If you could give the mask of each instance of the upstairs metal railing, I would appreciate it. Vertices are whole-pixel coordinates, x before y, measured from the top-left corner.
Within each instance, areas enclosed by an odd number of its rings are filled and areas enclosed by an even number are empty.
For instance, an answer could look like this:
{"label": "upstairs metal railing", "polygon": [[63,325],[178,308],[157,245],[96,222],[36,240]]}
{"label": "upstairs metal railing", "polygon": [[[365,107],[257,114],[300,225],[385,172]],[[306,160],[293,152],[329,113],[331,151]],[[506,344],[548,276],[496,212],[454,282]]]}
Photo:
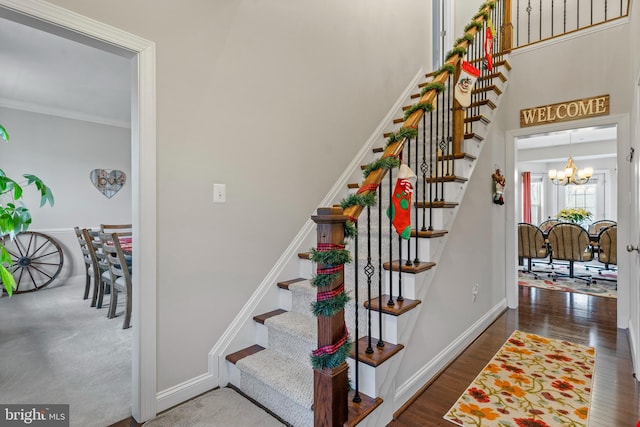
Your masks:
{"label": "upstairs metal railing", "polygon": [[[385,136],[388,142],[379,159],[366,166],[362,183],[356,192],[342,202],[341,207],[321,208],[313,219],[318,224],[317,247],[312,256],[317,265],[317,273],[312,281],[319,291],[314,311],[318,317],[318,349],[313,353],[314,371],[314,408],[315,426],[341,426],[347,419],[348,399],[358,406],[370,396],[361,391],[364,365],[375,366],[381,359],[403,348],[396,336],[387,336],[383,326],[383,313],[398,314],[420,301],[409,301],[405,292],[405,275],[427,270],[434,265],[423,252],[419,239],[444,235],[440,211],[451,205],[451,195],[447,182],[463,182],[467,179],[458,172],[457,162],[464,158],[464,141],[479,137],[475,128],[481,121],[481,108],[490,101],[492,71],[486,58],[486,49],[493,53],[493,64],[498,63],[511,46],[510,0],[491,0],[483,5],[449,53],[443,66],[435,72],[427,75],[414,104],[406,107],[400,130]],[[463,108],[454,95],[463,58],[480,71],[469,105]],[[403,186],[398,182],[399,164],[405,165],[418,176],[411,187]],[[347,394],[347,371],[345,359],[349,353],[353,360],[352,392]],[[496,30],[491,42],[486,41],[491,22]],[[349,267],[343,268],[347,258],[354,260]],[[345,296],[348,292],[352,299],[347,304]]]}
{"label": "upstairs metal railing", "polygon": [[568,33],[587,28],[627,16],[629,12],[630,0],[512,0],[514,4],[514,15],[512,19],[515,25],[514,38],[514,48],[524,46],[553,38]]}

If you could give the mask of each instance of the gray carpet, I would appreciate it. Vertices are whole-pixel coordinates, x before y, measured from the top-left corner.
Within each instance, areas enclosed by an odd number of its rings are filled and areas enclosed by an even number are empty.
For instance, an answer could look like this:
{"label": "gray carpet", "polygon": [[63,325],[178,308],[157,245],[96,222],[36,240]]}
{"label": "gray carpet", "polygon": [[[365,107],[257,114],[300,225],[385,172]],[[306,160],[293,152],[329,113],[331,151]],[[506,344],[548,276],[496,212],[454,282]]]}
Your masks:
{"label": "gray carpet", "polygon": [[91,308],[89,300],[82,300],[84,276],[55,282],[39,291],[0,298],[0,402],[4,404],[70,404],[70,426],[103,427],[131,416],[131,363],[132,329],[122,330],[122,315],[110,320],[106,316],[107,308],[97,309]]}
{"label": "gray carpet", "polygon": [[256,406],[232,389],[228,388],[223,388],[214,390],[176,407],[145,423],[143,427],[246,427],[253,426],[268,427],[272,426],[276,427],[284,425],[262,409]]}

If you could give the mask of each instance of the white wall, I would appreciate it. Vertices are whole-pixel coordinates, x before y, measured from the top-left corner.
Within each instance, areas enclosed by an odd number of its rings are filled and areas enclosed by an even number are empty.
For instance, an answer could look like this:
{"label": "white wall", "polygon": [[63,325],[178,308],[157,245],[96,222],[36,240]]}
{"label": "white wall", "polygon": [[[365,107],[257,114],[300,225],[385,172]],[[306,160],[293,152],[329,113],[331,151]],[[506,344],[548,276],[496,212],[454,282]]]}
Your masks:
{"label": "white wall", "polygon": [[[297,1],[153,2],[118,0],[107,2],[79,0],[53,0],[56,4],[156,42],[157,59],[158,177],[158,389],[163,390],[207,372],[207,354],[321,200],[413,76],[430,59],[429,4],[418,0],[350,1]],[[212,183],[227,184],[227,204],[212,204]]]}
{"label": "white wall", "polygon": [[33,216],[30,230],[44,232],[60,242],[63,249],[65,260],[59,280],[65,277],[85,273],[73,227],[95,227],[102,223],[129,223],[131,219],[131,181],[127,182],[116,195],[109,200],[92,185],[89,175],[92,169],[118,169],[124,171],[127,177],[131,177],[130,129],[99,124],[42,114],[0,107],[0,121],[7,129],[11,138],[10,142],[1,145],[2,162],[0,166],[7,174],[15,179],[26,173],[38,176],[51,188],[54,195],[55,205],[40,207],[40,196],[34,186],[24,188],[24,201]]}

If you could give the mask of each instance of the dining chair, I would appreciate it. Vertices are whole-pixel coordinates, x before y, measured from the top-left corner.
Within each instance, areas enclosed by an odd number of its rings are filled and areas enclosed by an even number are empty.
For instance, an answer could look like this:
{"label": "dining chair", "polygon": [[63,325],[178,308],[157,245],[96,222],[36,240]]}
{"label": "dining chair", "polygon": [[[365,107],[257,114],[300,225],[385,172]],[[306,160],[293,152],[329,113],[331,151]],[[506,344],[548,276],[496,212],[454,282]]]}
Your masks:
{"label": "dining chair", "polygon": [[599,234],[602,230],[604,228],[612,226],[617,225],[617,222],[612,220],[599,220],[590,224],[588,230],[589,235],[599,235]]}
{"label": "dining chair", "polygon": [[549,218],[541,223],[539,226],[543,233],[548,233],[551,228],[552,227],[557,224],[562,222],[562,221],[555,219],[553,219]]}
{"label": "dining chair", "polygon": [[[610,267],[613,265],[617,266],[617,225],[613,225],[602,229],[598,237],[599,250],[597,253],[598,261],[604,264],[604,268],[598,268],[601,276],[603,271],[609,270],[615,271],[615,268]],[[598,276],[598,280],[617,281],[617,274],[616,277],[612,277]]]}
{"label": "dining chair", "polygon": [[104,295],[111,292],[112,279],[109,270],[109,264],[105,252],[103,248],[104,244],[100,238],[100,232],[96,231],[88,230],[89,235],[91,239],[91,243],[94,249],[100,273],[99,277],[100,279],[96,304],[96,308],[101,309],[103,305]]}
{"label": "dining chair", "polygon": [[78,226],[74,226],[74,231],[80,247],[83,256],[83,260],[85,268],[85,285],[83,297],[84,300],[88,299],[91,287],[91,282],[94,281],[94,272],[97,267],[96,266],[89,250],[87,246],[87,241],[85,240],[84,229],[80,229]]}
{"label": "dining chair", "polygon": [[132,224],[100,224],[100,231],[104,233],[131,233],[132,231]]}
{"label": "dining chair", "polygon": [[544,235],[541,229],[533,224],[525,223],[518,223],[518,255],[519,259],[528,258],[528,264],[527,268],[524,272],[532,274],[536,279],[539,275],[533,269],[533,259],[540,259],[548,257],[550,254]]}
{"label": "dining chair", "polygon": [[126,303],[123,324],[123,330],[130,327],[132,307],[132,288],[131,273],[120,244],[119,239],[125,237],[130,237],[131,233],[127,232],[117,233],[106,233],[100,232],[100,238],[103,242],[103,247],[109,266],[109,271],[111,275],[111,295],[109,311],[109,318],[116,317],[116,309],[118,301],[118,295],[124,292],[126,299]]}
{"label": "dining chair", "polygon": [[589,284],[592,282],[592,275],[582,275],[578,276],[574,274],[574,262],[587,262],[593,260],[593,253],[589,236],[586,230],[576,224],[563,222],[555,225],[550,229],[547,239],[551,252],[551,256],[552,260],[563,260],[569,262],[569,273],[566,274],[555,271],[550,274],[553,280],[560,276],[566,276],[577,279],[584,280]]}
{"label": "dining chair", "polygon": [[101,285],[101,272],[95,248],[92,241],[93,237],[91,236],[92,230],[84,228],[80,231],[82,239],[79,241],[83,255],[87,274],[92,280],[87,280],[85,287],[85,295],[88,299],[90,285],[86,285],[93,281],[93,290],[91,298],[91,307],[96,307]]}

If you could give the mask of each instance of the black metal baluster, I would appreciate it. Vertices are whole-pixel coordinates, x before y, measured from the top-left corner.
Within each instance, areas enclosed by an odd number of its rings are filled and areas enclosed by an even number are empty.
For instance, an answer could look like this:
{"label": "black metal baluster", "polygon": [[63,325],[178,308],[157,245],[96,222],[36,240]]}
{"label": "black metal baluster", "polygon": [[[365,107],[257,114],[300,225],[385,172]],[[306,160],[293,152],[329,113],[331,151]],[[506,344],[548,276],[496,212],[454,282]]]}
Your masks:
{"label": "black metal baluster", "polygon": [[[387,302],[387,306],[392,306],[395,304],[393,298],[393,287],[392,280],[393,264],[392,243],[393,227],[392,222],[390,217],[389,220],[389,282],[389,298]],[[389,212],[391,212],[392,207],[393,189],[392,170],[390,169],[388,170],[389,180]]]}
{"label": "black metal baluster", "polygon": [[[367,205],[367,262],[364,269],[367,279],[367,300],[368,304],[367,311],[367,318],[368,326],[367,337],[368,335],[367,347],[365,351],[368,355],[373,353],[372,344],[372,333],[371,310],[371,304],[372,300],[371,291],[371,283],[372,277],[375,272],[375,270],[371,262],[371,207]],[[357,312],[358,307],[356,307]]]}
{"label": "black metal baluster", "polygon": [[[359,374],[358,370],[359,362],[359,292],[359,236],[356,236],[355,241],[354,253],[355,287],[354,295],[355,319],[355,341],[354,345],[355,375],[355,384],[353,402],[357,403],[361,402],[361,398],[359,394]],[[358,225],[357,221],[354,224],[357,230]]]}
{"label": "black metal baluster", "polygon": [[[429,152],[429,165],[427,169],[429,176],[429,218],[429,231],[433,231],[433,214],[432,205],[434,201],[433,194],[433,159],[434,147],[433,143],[434,139],[433,122],[433,112],[430,112],[430,129]],[[436,189],[437,192],[437,186]]]}
{"label": "black metal baluster", "polygon": [[398,239],[399,254],[398,271],[399,279],[398,288],[398,292],[397,301],[404,301],[404,299],[402,295],[402,238],[399,234]]}
{"label": "black metal baluster", "polygon": [[[438,120],[439,114],[439,100],[438,98],[439,94],[436,94],[436,99],[434,100],[436,107],[436,115],[435,113],[436,118],[435,122],[436,122],[435,130],[436,146],[437,147],[439,139],[439,129],[438,125],[439,119]],[[436,150],[436,162],[435,175],[433,168],[430,172],[430,181],[435,181],[435,200],[439,199],[438,198],[438,192],[437,177],[438,173],[437,162],[438,161],[437,154]]]}
{"label": "black metal baluster", "polygon": [[448,157],[447,164],[447,168],[450,169],[450,174],[453,175],[455,170],[454,166],[455,158],[455,153],[453,153],[453,149],[452,138],[451,133],[452,129],[452,111],[453,103],[451,91],[452,84],[451,77],[449,74],[447,85],[448,98],[447,119],[447,149],[450,155]]}
{"label": "black metal baluster", "polygon": [[[415,236],[415,253],[414,264],[419,263],[418,240],[418,222],[419,218],[418,209],[419,198],[420,180],[416,177],[416,183],[415,188],[413,193],[414,197],[413,204],[414,202],[414,206]],[[420,172],[421,166],[419,163],[419,149],[420,145],[419,134],[416,138],[415,161],[415,172],[417,176]],[[424,126],[426,114],[426,110],[422,118],[422,131],[423,141],[422,146],[424,151]],[[423,219],[423,227],[424,225],[424,217]]]}
{"label": "black metal baluster", "polygon": [[528,4],[526,10],[528,15],[527,18],[527,43],[531,43],[531,13],[532,9],[530,0],[528,0]]}
{"label": "black metal baluster", "polygon": [[440,104],[441,104],[440,108],[442,117],[437,126],[442,128],[442,132],[441,139],[439,143],[440,153],[440,170],[441,176],[440,201],[444,201],[444,179],[445,167],[444,163],[445,159],[445,151],[446,147],[444,123],[445,113],[445,106],[444,93],[441,93],[439,96],[441,100]]}
{"label": "black metal baluster", "polygon": [[554,35],[554,0],[552,0],[551,3],[551,37],[555,36]]}
{"label": "black metal baluster", "polygon": [[378,189],[378,316],[379,326],[377,348],[384,348],[383,333],[382,329],[383,317],[382,309],[383,305],[383,289],[382,283],[383,277],[382,260],[383,256],[382,251],[382,225],[383,221],[382,206],[382,185],[380,185]]}

